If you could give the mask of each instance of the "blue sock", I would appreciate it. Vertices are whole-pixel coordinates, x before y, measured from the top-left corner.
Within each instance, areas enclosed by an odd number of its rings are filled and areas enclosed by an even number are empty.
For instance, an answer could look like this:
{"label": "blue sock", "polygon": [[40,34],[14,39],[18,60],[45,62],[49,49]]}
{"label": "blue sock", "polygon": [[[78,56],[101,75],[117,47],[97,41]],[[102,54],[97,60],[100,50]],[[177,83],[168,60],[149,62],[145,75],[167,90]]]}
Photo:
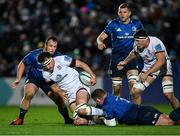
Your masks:
{"label": "blue sock", "polygon": [[26,113],[28,111],[21,108],[20,109],[19,117],[21,120],[22,118],[23,120]]}
{"label": "blue sock", "polygon": [[180,107],[175,109],[169,114],[169,117],[174,121],[180,120]]}

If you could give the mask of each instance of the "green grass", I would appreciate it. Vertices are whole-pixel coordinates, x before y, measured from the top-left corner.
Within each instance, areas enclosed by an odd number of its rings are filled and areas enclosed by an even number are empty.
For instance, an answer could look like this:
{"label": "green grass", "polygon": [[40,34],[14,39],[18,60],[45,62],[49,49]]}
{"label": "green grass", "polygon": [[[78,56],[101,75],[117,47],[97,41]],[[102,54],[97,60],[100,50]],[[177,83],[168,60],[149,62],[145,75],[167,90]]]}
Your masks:
{"label": "green grass", "polygon": [[[180,126],[135,126],[119,125],[115,127],[108,127],[103,125],[85,126],[65,125],[62,118],[58,113],[56,107],[38,107],[32,106],[28,112],[25,119],[24,125],[18,126],[13,126],[8,124],[18,115],[19,109],[18,107],[0,107],[0,135],[46,135],[99,135],[146,135],[144,134],[153,135],[176,135],[180,134]],[[157,108],[164,112],[168,113],[171,111],[171,107],[168,105],[158,105]]]}

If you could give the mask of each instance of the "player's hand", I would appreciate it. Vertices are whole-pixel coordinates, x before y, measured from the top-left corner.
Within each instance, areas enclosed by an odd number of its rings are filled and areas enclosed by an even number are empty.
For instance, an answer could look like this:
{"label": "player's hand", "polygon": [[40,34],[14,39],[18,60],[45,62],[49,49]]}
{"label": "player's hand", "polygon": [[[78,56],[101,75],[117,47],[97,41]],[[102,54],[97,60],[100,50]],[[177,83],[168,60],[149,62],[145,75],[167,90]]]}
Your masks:
{"label": "player's hand", "polygon": [[94,85],[96,84],[96,75],[92,75],[91,78],[91,84]]}
{"label": "player's hand", "polygon": [[63,100],[66,104],[67,100],[67,96],[65,92],[61,92],[61,94],[60,94],[63,99]]}
{"label": "player's hand", "polygon": [[127,66],[127,62],[125,61],[120,61],[117,65],[117,69],[120,70],[122,70],[123,69],[126,64]]}
{"label": "player's hand", "polygon": [[98,43],[98,49],[100,50],[102,50],[107,47],[106,46],[104,43],[100,43],[99,45]]}
{"label": "player's hand", "polygon": [[141,82],[145,82],[147,80],[148,76],[148,74],[146,73],[141,73],[139,77],[139,79]]}
{"label": "player's hand", "polygon": [[20,81],[19,79],[16,79],[11,85],[12,88],[15,89],[16,89],[17,85],[21,82]]}

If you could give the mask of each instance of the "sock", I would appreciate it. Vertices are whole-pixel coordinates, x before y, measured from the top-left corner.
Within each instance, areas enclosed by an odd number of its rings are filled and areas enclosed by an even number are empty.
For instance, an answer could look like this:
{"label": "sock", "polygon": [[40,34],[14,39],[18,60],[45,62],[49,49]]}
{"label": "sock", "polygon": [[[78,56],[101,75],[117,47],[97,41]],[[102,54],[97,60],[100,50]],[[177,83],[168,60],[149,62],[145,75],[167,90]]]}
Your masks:
{"label": "sock", "polygon": [[59,112],[63,117],[65,121],[65,124],[72,124],[72,120],[73,121],[69,116],[68,110],[62,98],[59,96],[55,94],[51,94],[53,95],[49,96],[54,102],[58,107],[58,110]]}
{"label": "sock", "polygon": [[87,115],[103,115],[103,110],[101,109],[90,106],[88,107],[90,107],[90,111],[88,111]]}
{"label": "sock", "polygon": [[169,114],[169,117],[174,121],[180,120],[180,107],[175,109]]}
{"label": "sock", "polygon": [[68,110],[67,107],[62,108],[61,106],[58,106],[58,110],[60,114],[61,112],[61,116],[62,115],[64,119],[66,124],[70,124],[72,120],[69,116]]}
{"label": "sock", "polygon": [[28,111],[21,108],[20,109],[19,117],[21,120],[22,118],[23,120],[26,113]]}

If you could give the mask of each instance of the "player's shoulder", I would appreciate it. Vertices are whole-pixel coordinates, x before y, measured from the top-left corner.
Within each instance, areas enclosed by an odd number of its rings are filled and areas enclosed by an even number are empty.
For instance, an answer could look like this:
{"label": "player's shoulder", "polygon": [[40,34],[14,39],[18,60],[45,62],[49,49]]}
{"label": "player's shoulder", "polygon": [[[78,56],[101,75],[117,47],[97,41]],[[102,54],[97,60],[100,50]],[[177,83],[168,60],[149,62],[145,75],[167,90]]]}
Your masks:
{"label": "player's shoulder", "polygon": [[41,48],[37,49],[31,51],[27,54],[26,54],[24,58],[28,58],[31,59],[36,57],[39,53],[43,51],[43,49]]}
{"label": "player's shoulder", "polygon": [[142,24],[140,20],[132,18],[131,21],[131,23],[136,24]]}
{"label": "player's shoulder", "polygon": [[157,37],[153,36],[149,36],[151,42],[154,43],[162,43],[162,41]]}
{"label": "player's shoulder", "polygon": [[110,24],[114,24],[119,23],[120,19],[118,18],[116,18],[111,20],[107,23]]}
{"label": "player's shoulder", "polygon": [[60,56],[56,56],[53,58],[57,61],[71,61],[72,59],[73,58],[67,55],[58,55]]}
{"label": "player's shoulder", "polygon": [[53,56],[54,57],[63,55],[58,51],[55,51],[55,52]]}
{"label": "player's shoulder", "polygon": [[29,52],[32,53],[36,53],[34,54],[39,53],[43,51],[43,48],[37,48],[39,49],[35,49]]}

